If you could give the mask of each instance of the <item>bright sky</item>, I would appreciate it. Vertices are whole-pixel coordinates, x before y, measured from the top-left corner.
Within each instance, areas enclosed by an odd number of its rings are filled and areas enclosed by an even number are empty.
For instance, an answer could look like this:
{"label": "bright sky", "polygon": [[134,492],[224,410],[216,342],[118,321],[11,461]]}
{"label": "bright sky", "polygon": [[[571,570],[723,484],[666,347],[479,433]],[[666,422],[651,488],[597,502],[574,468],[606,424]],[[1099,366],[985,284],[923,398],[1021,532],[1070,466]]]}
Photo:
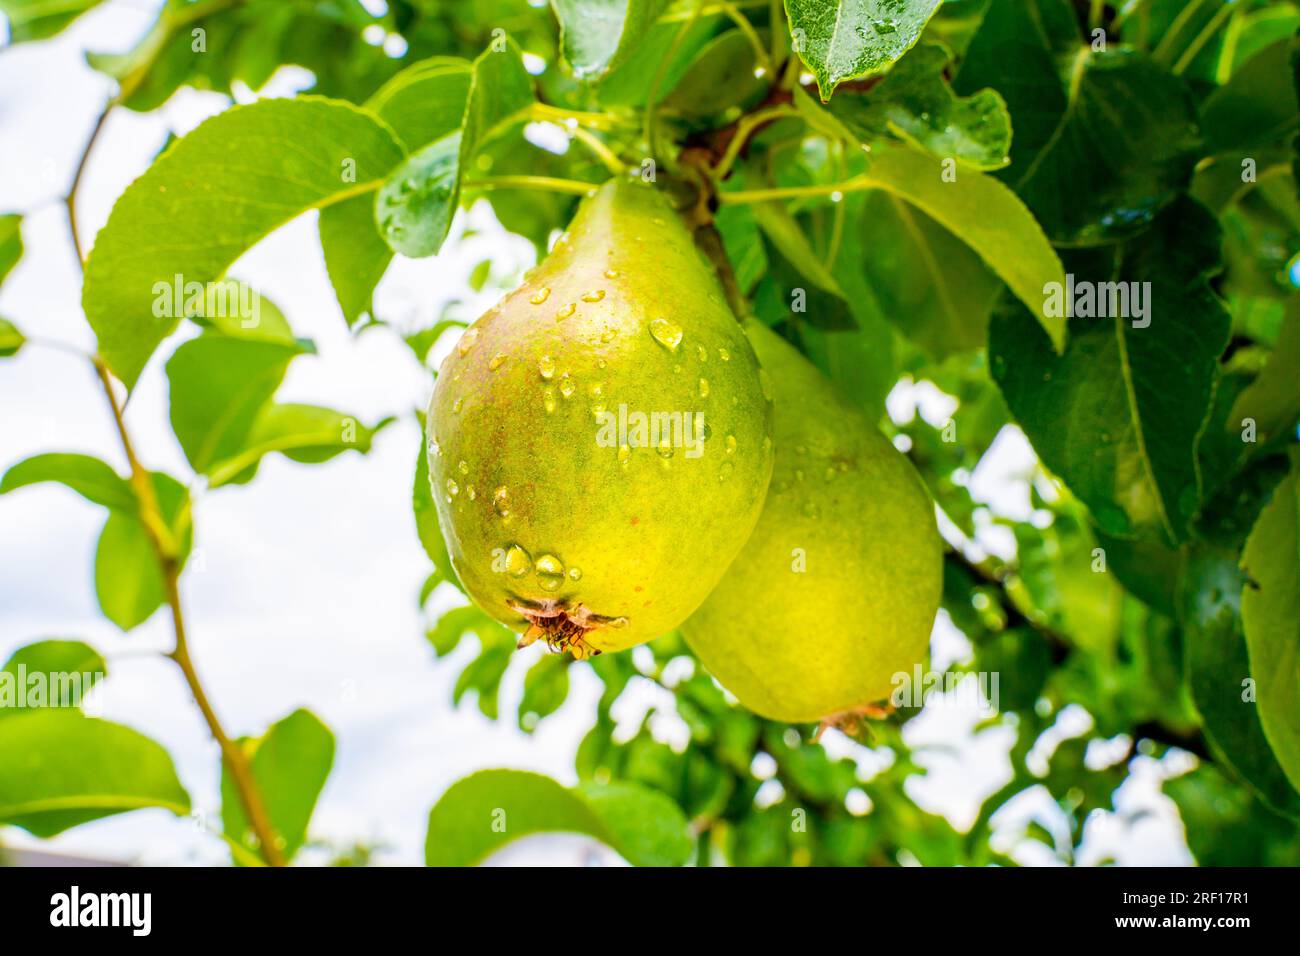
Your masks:
{"label": "bright sky", "polygon": [[[203,496],[196,507],[197,551],[181,583],[194,659],[228,732],[254,735],[299,706],[311,708],[338,738],[335,766],[313,821],[313,834],[343,845],[359,840],[384,844],[383,862],[419,863],[428,809],[451,782],[476,769],[501,766],[536,770],[572,783],[575,747],[592,721],[600,684],[577,667],[570,701],[531,736],[483,717],[469,700],[453,710],[450,691],[474,641],[445,663],[434,661],[414,602],[430,566],[415,537],[410,501],[414,462],[422,441],[409,412],[427,401],[432,379],[398,338],[381,330],[352,339],[333,298],[316,241],[314,215],[296,221],[261,243],[230,270],[281,306],[298,335],[314,338],[320,354],[295,361],[279,398],[337,406],[369,422],[393,413],[404,418],[380,435],[369,457],[349,453],[323,465],[301,466],[271,455],[252,484]],[[154,863],[222,862],[225,846],[202,828],[219,828],[218,755],[174,665],[155,654],[171,646],[170,626],[161,612],[126,637],[99,615],[93,592],[93,554],[104,511],[59,486],[41,486],[0,497],[0,661],[22,644],[46,637],[83,638],[108,655],[111,677],[100,690],[103,716],[138,728],[167,746],[196,807],[196,820],[179,820],[162,811],[134,812],[75,829],[42,846],[56,851]],[[24,259],[0,289],[0,312],[33,338],[94,348],[79,305],[80,281],[61,198],[112,83],[84,65],[84,50],[116,52],[130,47],[152,22],[156,5],[137,0],[106,3],[55,40],[0,51],[0,212],[23,212]],[[33,346],[0,363],[0,471],[37,452],[74,451],[97,455],[125,470],[106,405],[88,364],[62,351]],[[486,210],[474,210],[476,235],[425,261],[397,260],[380,287],[376,307],[389,321],[411,330],[433,324],[447,300],[464,299],[467,319],[484,310],[501,288],[474,295],[464,281],[474,263],[491,256],[496,277],[506,282],[533,261],[530,245],[504,233]],[[982,797],[1007,780],[1010,730],[970,739],[974,710],[952,706],[932,708],[908,730],[914,744],[959,745],[919,755],[931,774],[913,781],[913,798],[964,826]],[[83,240],[89,245],[121,191],[147,167],[170,133],[182,134],[227,105],[222,96],[183,90],[156,114],[114,112],[91,160],[78,205]],[[1173,805],[1157,793],[1160,765],[1144,758],[1119,799],[1124,814],[1153,811],[1131,826],[1110,815],[1090,823],[1086,858],[1170,865],[1190,862]],[[187,478],[185,461],[167,425],[163,363],[173,343],[155,357],[133,396],[126,418],[145,464]],[[1023,478],[1033,453],[1011,429],[971,480],[978,497],[1009,513],[1026,506]],[[611,858],[577,837],[530,840],[500,855],[498,861],[561,863]],[[1046,795],[1038,792],[1004,810],[1003,829],[1013,836],[1031,816],[1063,835],[1064,823]],[[519,652],[501,688],[501,714],[512,715],[522,693],[522,674],[544,648]],[[896,416],[944,401],[919,387],[896,391],[889,407]],[[941,614],[934,648],[937,659],[963,656],[966,643]],[[262,95],[290,95],[311,81],[301,70],[283,70]],[[619,718],[637,720],[654,698],[648,690],[621,703]],[[863,750],[832,733],[827,746],[870,760]],[[1030,843],[1017,855],[1047,863],[1046,848]],[[31,847],[38,842],[11,828],[4,841]],[[1078,734],[1088,725],[1082,714],[1062,718]]]}

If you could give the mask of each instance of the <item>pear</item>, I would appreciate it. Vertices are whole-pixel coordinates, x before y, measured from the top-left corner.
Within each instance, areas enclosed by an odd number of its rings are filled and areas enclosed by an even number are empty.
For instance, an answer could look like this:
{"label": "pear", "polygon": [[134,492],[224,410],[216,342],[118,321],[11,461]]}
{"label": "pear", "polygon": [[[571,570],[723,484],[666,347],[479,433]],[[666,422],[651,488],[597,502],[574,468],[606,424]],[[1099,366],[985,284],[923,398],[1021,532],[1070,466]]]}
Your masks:
{"label": "pear", "polygon": [[776,463],[764,510],[752,537],[712,594],[681,628],[685,639],[708,670],[749,709],[768,718],[792,722],[827,720],[857,712],[891,695],[897,675],[909,672],[925,657],[942,587],[942,548],[930,497],[910,462],[798,352],[767,327],[751,321],[747,328],[759,358],[774,385],[776,410]]}
{"label": "pear", "polygon": [[582,202],[568,230],[522,284],[468,328],[439,369],[427,419],[429,472],[441,527],[454,568],[467,594],[494,618],[525,635],[521,645],[540,638],[579,657],[626,648],[673,630],[702,603],[744,544],[759,517],[773,466],[772,408],[753,348],[725,301],[715,271],[698,250],[689,231],[658,191],[634,181],[616,179]]}

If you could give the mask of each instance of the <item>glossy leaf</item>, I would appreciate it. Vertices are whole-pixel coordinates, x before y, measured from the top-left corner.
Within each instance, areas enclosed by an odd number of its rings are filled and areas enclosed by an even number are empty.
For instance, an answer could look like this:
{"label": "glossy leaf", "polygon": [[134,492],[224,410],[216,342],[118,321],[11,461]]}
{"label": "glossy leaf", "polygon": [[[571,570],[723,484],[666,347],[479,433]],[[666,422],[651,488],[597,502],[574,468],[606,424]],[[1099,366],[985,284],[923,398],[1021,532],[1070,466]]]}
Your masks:
{"label": "glossy leaf", "polygon": [[1199,504],[1200,482],[1195,447],[1211,406],[1219,356],[1227,341],[1229,318],[1207,282],[1220,265],[1216,222],[1200,207],[1186,199],[1164,213],[1152,230],[1113,253],[1109,250],[1071,257],[1069,273],[1075,277],[1077,299],[1083,289],[1101,290],[1105,282],[1150,283],[1133,287],[1145,296],[1147,319],[1139,319],[1131,298],[1127,316],[1117,299],[1104,317],[1070,319],[1070,341],[1063,356],[1052,356],[1049,343],[1023,308],[1003,301],[990,322],[990,368],[1009,406],[1043,460],[1087,504],[1103,533],[1120,536],[1150,535],[1175,543],[1186,537],[1187,524]]}
{"label": "glossy leaf", "polygon": [[566,655],[547,653],[538,659],[525,675],[523,695],[518,708],[519,727],[530,733],[539,721],[557,710],[566,700],[569,690],[569,671],[570,661]]}
{"label": "glossy leaf", "polygon": [[401,147],[384,124],[349,104],[313,97],[290,100],[269,99],[231,109],[212,118],[171,146],[118,200],[88,259],[82,303],[108,365],[130,388],[157,346],[176,326],[180,313],[156,315],[160,291],[177,281],[206,283],[220,278],[232,262],[265,235],[309,209],[319,209],[377,188],[402,157]]}
{"label": "glossy leaf", "polygon": [[1048,283],[1064,283],[1064,272],[1059,258],[1029,211],[1006,187],[993,178],[974,171],[960,171],[955,182],[945,181],[941,162],[911,149],[879,150],[865,177],[874,185],[918,208],[974,250],[991,270],[1008,285],[1015,296],[1031,310],[1059,352],[1065,335],[1064,317],[1047,315],[1043,308],[1044,288]]}
{"label": "glossy leaf", "polygon": [[1189,555],[1182,578],[1180,615],[1186,632],[1186,667],[1191,691],[1216,757],[1247,781],[1275,811],[1300,819],[1300,797],[1272,753],[1260,721],[1259,705],[1252,692],[1252,674],[1241,619],[1241,603],[1244,580],[1234,556],[1201,548]]}
{"label": "glossy leaf", "polygon": [[430,813],[425,862],[431,866],[467,866],[479,863],[509,842],[535,833],[574,833],[588,835],[612,847],[636,866],[678,866],[687,861],[693,845],[681,810],[665,795],[632,784],[590,785],[569,791],[547,777],[520,771],[486,769],[456,782],[437,802]]}
{"label": "glossy leaf", "polygon": [[[365,106],[391,127],[408,149],[419,149],[461,127],[472,74],[471,64],[458,58],[436,57],[416,63],[396,75],[367,100]],[[358,196],[322,209],[319,222],[320,238],[330,278],[349,326],[355,324],[363,313],[370,311],[373,292],[392,258],[392,252],[379,232],[375,217],[375,204],[370,196]]]}
{"label": "glossy leaf", "polygon": [[939,0],[817,0],[785,0],[793,48],[816,78],[822,102],[828,101],[837,86],[844,81],[882,72],[916,43],[924,27],[939,5]]}
{"label": "glossy leaf", "polygon": [[561,52],[572,73],[580,80],[595,81],[624,60],[649,27],[667,0],[550,0],[559,23]]}
{"label": "glossy leaf", "polygon": [[[306,840],[310,821],[333,764],[335,744],[332,732],[310,711],[299,709],[269,727],[265,734],[256,739],[244,738],[238,742],[248,757],[253,777],[263,799],[270,825],[280,840],[280,850],[286,860],[291,860]],[[259,848],[228,767],[223,763],[221,787],[223,830],[229,839],[256,852]]]}
{"label": "glossy leaf", "polygon": [[831,100],[830,109],[862,142],[869,142],[891,131],[938,158],[954,158],[979,169],[996,169],[1007,165],[1012,134],[1010,117],[1005,103],[997,90],[986,88],[966,97],[956,96],[943,75],[951,56],[941,44],[920,43],[895,64],[879,84],[863,95],[842,95]]}
{"label": "glossy leaf", "polygon": [[39,837],[50,837],[79,824],[135,809],[163,808],[179,816],[188,814],[191,803],[164,748],[128,727],[86,717],[74,709],[38,709],[0,721],[0,821],[16,825]]}

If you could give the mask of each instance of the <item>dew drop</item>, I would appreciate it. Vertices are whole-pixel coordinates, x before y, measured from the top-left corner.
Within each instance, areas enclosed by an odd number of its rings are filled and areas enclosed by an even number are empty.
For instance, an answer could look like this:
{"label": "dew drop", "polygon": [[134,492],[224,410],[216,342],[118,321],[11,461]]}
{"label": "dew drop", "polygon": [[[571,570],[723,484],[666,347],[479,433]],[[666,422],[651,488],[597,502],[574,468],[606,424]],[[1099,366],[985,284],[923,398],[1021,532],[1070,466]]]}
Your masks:
{"label": "dew drop", "polygon": [[550,294],[550,288],[544,286],[537,290],[530,296],[529,301],[534,305],[540,305],[546,302]]}
{"label": "dew drop", "polygon": [[543,590],[550,591],[556,590],[563,584],[565,567],[559,559],[552,555],[547,554],[539,557],[535,563],[539,585]]}
{"label": "dew drop", "polygon": [[731,455],[735,453],[737,446],[737,442],[734,435],[728,435],[725,440],[725,450],[727,455]]}
{"label": "dew drop", "polygon": [[473,348],[478,336],[478,330],[475,328],[468,328],[462,335],[457,346],[460,356],[463,357]]}
{"label": "dew drop", "polygon": [[649,326],[652,337],[658,342],[671,351],[675,352],[683,337],[683,333],[680,326],[663,317],[658,317],[651,320]]}
{"label": "dew drop", "polygon": [[463,405],[463,398],[458,398],[453,404],[452,408],[453,412],[458,414],[460,412]]}
{"label": "dew drop", "polygon": [[470,501],[474,501],[476,498],[476,491],[474,486],[471,484],[466,488],[467,495]]}
{"label": "dew drop", "polygon": [[603,396],[603,384],[598,382],[589,387],[589,394],[593,397],[598,398]]}
{"label": "dew drop", "polygon": [[500,368],[505,362],[507,358],[506,353],[498,352],[489,362],[489,369],[494,371]]}
{"label": "dew drop", "polygon": [[431,453],[436,457],[442,457],[442,449],[436,438],[430,437],[428,448]]}
{"label": "dew drop", "polygon": [[718,353],[720,360],[724,362],[728,362],[732,356],[727,348],[719,348]]}
{"label": "dew drop", "polygon": [[503,518],[509,517],[510,513],[508,498],[508,491],[506,486],[500,486],[495,490],[493,498],[494,509],[499,516]]}
{"label": "dew drop", "polygon": [[554,389],[550,388],[546,388],[543,393],[543,399],[544,409],[547,414],[553,414],[557,408],[557,403]]}
{"label": "dew drop", "polygon": [[528,553],[518,545],[512,545],[506,552],[506,571],[512,576],[517,578],[525,576],[532,567],[532,560]]}
{"label": "dew drop", "polygon": [[448,493],[452,498],[458,495],[460,490],[458,485],[454,479],[448,478],[446,481],[446,486]]}
{"label": "dew drop", "polygon": [[719,481],[722,482],[727,480],[735,469],[731,462],[724,462],[721,466],[719,472]]}
{"label": "dew drop", "polygon": [[671,442],[668,437],[662,437],[656,449],[658,453],[662,458],[667,459],[673,457],[674,451]]}
{"label": "dew drop", "polygon": [[710,388],[708,381],[703,378],[699,378],[699,396],[701,399],[705,399],[709,396]]}
{"label": "dew drop", "polygon": [[601,342],[606,344],[610,342],[615,338],[616,332],[612,327],[606,327],[602,332],[600,338]]}
{"label": "dew drop", "polygon": [[556,314],[556,321],[562,321],[572,316],[576,310],[576,303],[568,303],[559,309]]}
{"label": "dew drop", "polygon": [[468,474],[468,470],[469,470],[467,462],[463,460],[461,460],[458,465],[458,469],[461,474],[464,475]]}
{"label": "dew drop", "polygon": [[576,389],[576,385],[566,371],[561,377],[559,387],[560,392],[563,397],[567,399],[573,396]]}
{"label": "dew drop", "polygon": [[701,363],[704,363],[708,361],[708,350],[702,345],[697,346],[697,354]]}
{"label": "dew drop", "polygon": [[604,276],[609,279],[616,279],[619,275],[619,271],[612,269],[608,269],[604,272]]}
{"label": "dew drop", "polygon": [[601,301],[605,296],[605,291],[598,289],[586,292],[580,296],[583,302],[593,303]]}
{"label": "dew drop", "polygon": [[622,444],[619,448],[617,457],[620,463],[625,466],[629,463],[631,455],[630,447],[626,444]]}
{"label": "dew drop", "polygon": [[760,368],[758,374],[760,386],[763,395],[766,400],[772,401],[773,397],[772,386],[770,378],[765,369]]}
{"label": "dew drop", "polygon": [[568,570],[568,577],[575,582],[580,581],[582,577],[582,572],[578,567],[573,567]]}
{"label": "dew drop", "polygon": [[542,379],[548,381],[555,375],[556,366],[552,357],[548,355],[543,355],[539,361],[539,372]]}

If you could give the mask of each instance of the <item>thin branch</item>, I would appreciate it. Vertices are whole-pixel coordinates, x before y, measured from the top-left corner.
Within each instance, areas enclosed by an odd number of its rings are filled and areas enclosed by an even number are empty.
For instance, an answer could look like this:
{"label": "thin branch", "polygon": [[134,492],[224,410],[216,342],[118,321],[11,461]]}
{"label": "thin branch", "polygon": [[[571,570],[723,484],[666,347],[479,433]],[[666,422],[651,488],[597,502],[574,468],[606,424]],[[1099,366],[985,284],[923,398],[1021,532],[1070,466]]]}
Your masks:
{"label": "thin branch", "polygon": [[465,184],[466,188],[489,190],[509,188],[537,189],[583,196],[589,195],[599,188],[598,184],[551,177],[524,175],[504,175],[484,177],[466,180]]}
{"label": "thin branch", "polygon": [[[118,401],[110,372],[102,357],[96,354],[91,361],[110,407],[119,438],[130,468],[130,481],[140,508],[140,517],[156,554],[165,585],[165,597],[171,611],[176,641],[175,648],[169,655],[180,667],[213,737],[217,740],[250,824],[258,839],[263,856],[270,865],[283,866],[285,861],[245,754],[226,734],[209,702],[189,656],[179,588],[180,544],[163,517],[150,473],[141,464],[125,424],[122,407]],[[85,263],[76,223],[76,200],[90,154],[116,101],[112,99],[102,112],[84,149],[66,200],[69,225],[79,264]]]}

